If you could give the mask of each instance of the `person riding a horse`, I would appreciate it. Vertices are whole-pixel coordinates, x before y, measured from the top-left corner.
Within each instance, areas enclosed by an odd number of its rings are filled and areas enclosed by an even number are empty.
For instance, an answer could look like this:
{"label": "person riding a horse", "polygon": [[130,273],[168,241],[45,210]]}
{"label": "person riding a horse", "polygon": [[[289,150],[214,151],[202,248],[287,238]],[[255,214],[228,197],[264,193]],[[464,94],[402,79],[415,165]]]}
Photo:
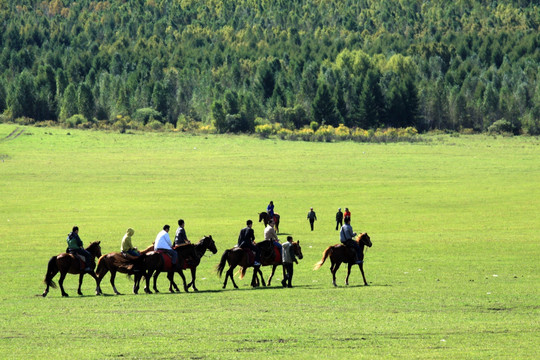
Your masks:
{"label": "person riding a horse", "polygon": [[140,254],[136,247],[133,246],[131,238],[134,234],[134,229],[130,228],[128,228],[125,235],[124,236],[121,243],[121,250],[122,254],[126,255],[126,254],[130,255],[134,257],[138,257],[141,255]]}
{"label": "person riding a horse", "polygon": [[273,242],[271,243],[279,250],[280,256],[281,257],[283,253],[282,246],[280,243],[274,228],[274,221],[272,218],[268,223],[267,227],[264,230],[264,240],[268,240]]}
{"label": "person riding a horse", "polygon": [[247,226],[241,230],[239,235],[238,242],[238,246],[243,249],[248,249],[252,250],[255,254],[254,266],[260,266],[260,251],[258,247],[253,243],[255,239],[254,232],[252,228],[252,220],[247,220],[246,224]]}
{"label": "person riding a horse", "polygon": [[83,243],[78,234],[79,230],[78,226],[74,226],[71,233],[69,233],[66,240],[68,245],[66,252],[72,254],[76,257],[74,254],[82,255],[85,259],[85,266],[84,271],[91,271],[90,265],[91,259],[91,255],[88,251],[83,248]]}
{"label": "person riding a horse", "polygon": [[168,233],[170,229],[170,225],[164,225],[163,230],[158,233],[155,240],[154,245],[154,251],[161,250],[171,256],[173,267],[177,267],[178,260],[178,256],[177,251],[173,250],[171,241]]}
{"label": "person riding a horse", "polygon": [[275,219],[274,206],[273,201],[270,201],[269,205],[267,207],[267,212],[271,219],[275,222],[277,220]]}
{"label": "person riding a horse", "polygon": [[361,250],[358,242],[354,241],[353,239],[357,234],[353,232],[352,226],[350,224],[350,218],[346,216],[344,220],[345,224],[342,227],[340,231],[340,241],[346,246],[350,248],[355,252],[356,256],[355,263],[360,265],[362,257]]}

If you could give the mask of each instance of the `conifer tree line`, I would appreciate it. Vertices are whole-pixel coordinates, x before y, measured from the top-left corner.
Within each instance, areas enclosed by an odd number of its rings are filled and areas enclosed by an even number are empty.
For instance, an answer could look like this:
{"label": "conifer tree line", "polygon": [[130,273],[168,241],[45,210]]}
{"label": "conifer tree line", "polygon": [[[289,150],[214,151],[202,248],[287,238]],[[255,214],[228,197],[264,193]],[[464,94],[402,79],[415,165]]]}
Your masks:
{"label": "conifer tree line", "polygon": [[137,0],[79,1],[57,0],[7,0],[0,3],[0,115],[0,120],[23,118],[32,121],[110,123],[123,119],[141,124],[212,124],[218,132],[252,132],[258,123],[280,123],[284,128],[299,129],[313,123],[369,129],[384,127],[415,127],[420,131],[435,129],[485,131],[495,125],[514,133],[540,134],[540,7],[535,1],[437,0]]}

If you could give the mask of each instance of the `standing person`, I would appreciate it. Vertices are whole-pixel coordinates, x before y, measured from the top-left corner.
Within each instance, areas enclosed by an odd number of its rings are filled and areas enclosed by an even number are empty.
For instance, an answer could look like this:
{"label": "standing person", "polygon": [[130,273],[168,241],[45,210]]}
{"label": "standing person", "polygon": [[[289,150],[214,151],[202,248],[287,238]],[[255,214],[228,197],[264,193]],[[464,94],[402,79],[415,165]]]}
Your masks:
{"label": "standing person", "polygon": [[125,235],[124,236],[121,243],[121,252],[124,253],[137,257],[141,255],[140,254],[136,247],[133,246],[131,238],[134,234],[134,229],[130,228],[128,228]]}
{"label": "standing person", "polygon": [[351,213],[348,208],[345,208],[344,218],[349,218],[350,221],[351,218]]}
{"label": "standing person", "polygon": [[269,216],[269,219],[271,219],[275,221],[274,205],[272,200],[267,207],[267,212]]}
{"label": "standing person", "polygon": [[313,210],[313,207],[311,207],[310,210],[307,215],[307,219],[309,220],[311,228],[311,231],[315,230],[314,229],[314,221],[318,220],[317,219],[316,214]]}
{"label": "standing person", "polygon": [[177,262],[178,258],[178,255],[176,251],[172,249],[172,244],[168,233],[170,229],[170,225],[164,225],[163,230],[158,233],[155,240],[154,245],[154,250],[162,250],[171,256],[172,260],[173,267],[176,267]]}
{"label": "standing person", "polygon": [[68,245],[66,252],[69,253],[76,253],[84,256],[85,260],[85,264],[86,266],[83,271],[91,271],[90,264],[92,256],[88,251],[83,248],[83,243],[78,234],[79,230],[77,226],[72,227],[72,232],[69,233],[66,240]]}
{"label": "standing person", "polygon": [[340,240],[345,246],[353,248],[356,254],[356,259],[354,263],[359,264],[362,262],[358,259],[362,258],[360,251],[361,251],[360,246],[357,241],[353,240],[353,239],[357,234],[353,232],[352,226],[350,224],[350,220],[349,216],[344,218],[345,225],[343,225],[340,231]]}
{"label": "standing person", "polygon": [[281,257],[282,253],[282,246],[280,243],[274,228],[274,221],[270,220],[267,226],[264,230],[264,240],[268,240],[273,242],[274,246],[278,248]]}
{"label": "standing person", "polygon": [[252,228],[252,220],[247,220],[246,227],[241,230],[239,235],[238,242],[238,246],[243,249],[247,248],[251,250],[255,253],[255,259],[254,266],[261,266],[260,259],[260,251],[258,247],[253,243],[255,239],[254,232]]}
{"label": "standing person", "polygon": [[341,210],[341,208],[338,208],[338,212],[336,214],[336,231],[342,227],[343,223],[343,216],[344,216]]}
{"label": "standing person", "polygon": [[294,251],[292,241],[293,243],[293,236],[287,236],[287,241],[283,245],[282,261],[284,270],[284,278],[281,283],[283,287],[287,287],[292,288],[293,266],[293,262],[296,262],[298,264]]}
{"label": "standing person", "polygon": [[178,228],[175,235],[174,245],[190,244],[190,242],[187,237],[187,235],[185,229],[185,223],[183,219],[179,219],[178,222]]}

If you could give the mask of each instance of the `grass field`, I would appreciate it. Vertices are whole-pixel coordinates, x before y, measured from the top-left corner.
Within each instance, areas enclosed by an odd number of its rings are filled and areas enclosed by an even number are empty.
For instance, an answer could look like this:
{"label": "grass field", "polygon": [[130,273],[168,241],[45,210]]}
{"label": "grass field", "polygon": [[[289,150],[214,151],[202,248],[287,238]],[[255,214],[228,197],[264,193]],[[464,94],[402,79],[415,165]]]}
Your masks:
{"label": "grass field", "polygon": [[[43,358],[88,359],[204,359],[437,358],[536,359],[540,340],[539,242],[540,214],[540,139],[527,137],[433,136],[421,143],[376,144],[291,142],[231,136],[195,136],[178,133],[125,134],[59,129],[23,127],[3,123],[0,134],[0,358],[15,359]],[[131,294],[132,283],[121,275],[116,278],[117,288],[126,295],[114,296],[107,276],[101,285],[106,296],[94,296],[95,282],[86,276],[81,297],[76,294],[78,276],[68,275],[65,285],[70,298],[61,298],[59,289],[52,289],[47,298],[40,297],[48,258],[64,251],[66,234],[77,224],[85,245],[99,239],[104,253],[118,251],[126,227],[135,228],[134,244],[140,248],[149,246],[162,226],[169,223],[174,232],[178,218],[185,218],[187,235],[192,241],[210,233],[216,241],[219,254],[203,258],[198,274],[199,293],[169,294],[165,275],[158,282],[161,294]],[[240,289],[221,289],[222,281],[214,272],[222,252],[236,243],[238,233],[249,217],[255,221],[271,199],[281,215],[281,239],[289,234],[301,242],[304,258],[295,268],[294,289],[279,288],[280,269],[271,288],[250,289],[248,278],[238,282]],[[358,268],[353,270],[349,287],[344,286],[345,269],[338,271],[338,288],[333,288],[327,263],[318,271],[311,270],[327,246],[338,242],[334,219],[338,207],[350,207],[354,231],[369,233],[374,246],[366,253],[365,273],[370,286],[364,288]],[[313,233],[305,216],[312,205],[318,216]],[[263,224],[254,224],[256,238],[262,239]]]}

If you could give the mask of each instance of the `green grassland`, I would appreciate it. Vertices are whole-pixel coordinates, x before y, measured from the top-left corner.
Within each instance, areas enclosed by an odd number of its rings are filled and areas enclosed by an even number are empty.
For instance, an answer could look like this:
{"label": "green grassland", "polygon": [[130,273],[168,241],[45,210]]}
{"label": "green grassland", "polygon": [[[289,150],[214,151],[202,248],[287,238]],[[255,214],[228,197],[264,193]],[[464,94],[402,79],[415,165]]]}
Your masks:
{"label": "green grassland", "polygon": [[[9,136],[18,126],[2,124],[0,134],[0,358],[20,359],[37,358],[246,359],[392,358],[535,358],[540,340],[539,304],[540,140],[530,137],[432,136],[419,143],[372,144],[291,142],[242,136],[197,136],[181,133],[146,133],[126,134],[28,127],[18,136]],[[41,297],[47,260],[65,249],[65,238],[73,225],[78,225],[85,245],[100,239],[103,253],[118,251],[126,227],[135,228],[133,243],[141,249],[149,245],[166,222],[175,230],[178,218],[185,218],[188,237],[193,241],[210,233],[216,241],[219,254],[204,257],[198,272],[198,293],[169,294],[165,275],[158,282],[161,294],[131,294],[132,282],[121,275],[116,278],[117,288],[126,295],[114,296],[107,276],[101,286],[106,295],[94,296],[95,282],[85,276],[82,298],[76,294],[78,276],[69,275],[64,283],[70,298],[61,298],[59,289],[52,289],[47,298]],[[301,242],[304,257],[295,268],[294,289],[278,288],[281,271],[270,288],[250,289],[248,279],[238,281],[240,289],[221,289],[222,281],[214,272],[222,252],[236,243],[238,233],[249,217],[255,221],[271,199],[281,215],[281,239],[289,234]],[[364,288],[358,268],[353,270],[349,287],[344,285],[345,269],[338,271],[338,288],[333,288],[327,263],[318,271],[311,270],[326,247],[339,242],[333,218],[338,207],[350,207],[354,231],[369,233],[374,246],[367,251],[365,269],[369,286]],[[312,205],[318,214],[313,233],[305,216]],[[254,223],[256,238],[262,239],[263,224]]]}

